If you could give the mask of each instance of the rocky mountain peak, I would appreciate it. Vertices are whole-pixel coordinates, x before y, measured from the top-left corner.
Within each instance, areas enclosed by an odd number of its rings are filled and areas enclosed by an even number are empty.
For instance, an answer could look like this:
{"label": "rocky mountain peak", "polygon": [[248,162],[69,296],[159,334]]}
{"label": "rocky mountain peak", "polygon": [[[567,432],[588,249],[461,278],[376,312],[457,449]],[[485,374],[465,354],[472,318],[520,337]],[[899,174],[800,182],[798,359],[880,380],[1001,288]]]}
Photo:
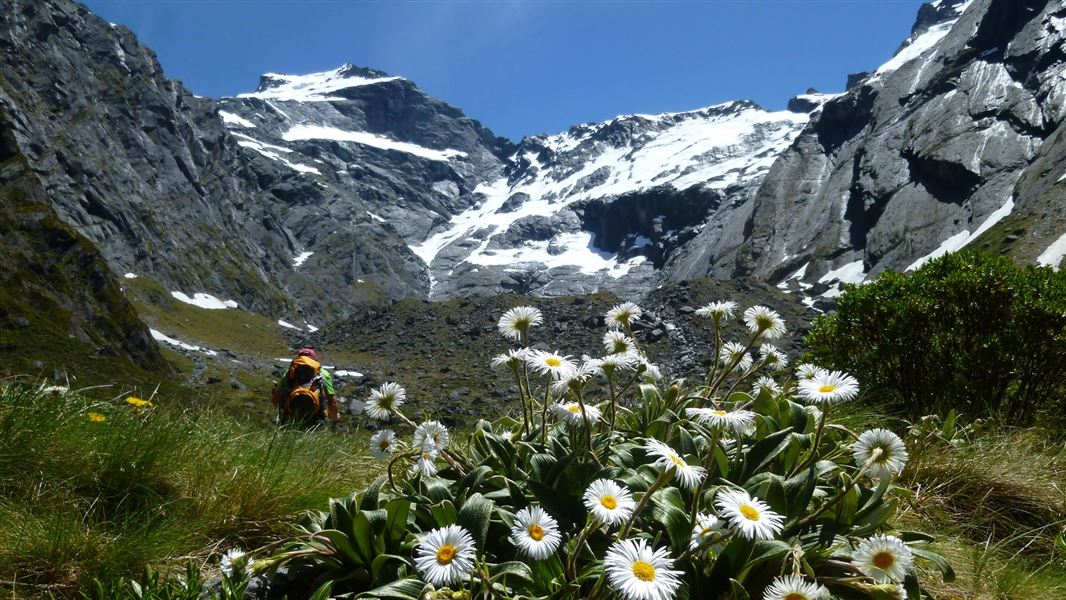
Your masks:
{"label": "rocky mountain peak", "polygon": [[381,71],[360,67],[347,63],[337,68],[328,71],[299,75],[276,73],[268,73],[261,75],[259,84],[255,92],[240,94],[238,98],[255,98],[309,102],[341,100],[341,96],[336,93],[349,88],[404,79],[389,75]]}

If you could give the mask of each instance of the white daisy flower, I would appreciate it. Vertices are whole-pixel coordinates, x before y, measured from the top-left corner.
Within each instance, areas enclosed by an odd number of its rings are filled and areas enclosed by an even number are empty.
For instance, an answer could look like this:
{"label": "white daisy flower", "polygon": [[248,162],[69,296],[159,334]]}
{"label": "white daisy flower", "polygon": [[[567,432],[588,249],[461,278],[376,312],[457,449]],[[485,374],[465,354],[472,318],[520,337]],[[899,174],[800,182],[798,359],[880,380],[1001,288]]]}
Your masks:
{"label": "white daisy flower", "polygon": [[639,306],[632,302],[627,301],[619,304],[610,309],[605,316],[605,324],[610,328],[615,329],[627,326],[631,326],[634,321],[639,320],[643,313],[643,311]]}
{"label": "white daisy flower", "polygon": [[498,368],[507,367],[512,369],[516,368],[525,362],[530,351],[526,348],[519,349],[512,349],[505,353],[497,355],[492,360],[490,365],[494,368]]}
{"label": "white daisy flower", "polygon": [[404,388],[398,384],[393,382],[387,382],[371,392],[364,411],[372,418],[380,420],[388,420],[391,416],[393,411],[398,409],[406,400],[406,392]]}
{"label": "white daisy flower", "polygon": [[853,556],[854,561],[862,572],[873,578],[880,583],[888,583],[901,582],[905,577],[913,562],[913,557],[911,552],[904,542],[895,536],[883,535],[876,535],[861,541]]}
{"label": "white daisy flower", "polygon": [[673,473],[678,482],[687,489],[695,489],[706,476],[706,469],[702,467],[689,465],[685,460],[668,445],[656,439],[648,439],[644,446],[645,451],[656,458],[654,465],[663,468],[666,472]]}
{"label": "white daisy flower", "polygon": [[606,352],[610,354],[628,353],[634,349],[634,342],[627,334],[620,330],[616,329],[611,329],[603,336],[603,344]]}
{"label": "white daisy flower", "polygon": [[621,523],[630,517],[636,505],[629,490],[609,479],[599,479],[590,484],[583,496],[586,507],[597,521],[605,525],[610,526]]}
{"label": "white daisy flower", "polygon": [[746,410],[738,410],[728,411],[711,408],[690,408],[686,410],[686,415],[691,419],[706,426],[723,431],[731,432],[738,437],[747,431],[750,427],[754,425],[756,416],[754,412]]}
{"label": "white daisy flower", "polygon": [[550,386],[552,391],[556,394],[561,395],[571,391],[580,391],[595,372],[591,372],[587,364],[583,364],[574,370],[558,379],[551,382]]}
{"label": "white daisy flower", "polygon": [[409,472],[413,475],[416,474],[420,475],[424,478],[429,478],[435,476],[438,471],[435,463],[438,453],[431,451],[422,451],[421,456],[411,468]]}
{"label": "white daisy flower", "polygon": [[766,376],[761,376],[753,383],[753,394],[757,396],[762,392],[765,391],[772,396],[778,396],[781,392],[781,386],[770,377]]}
{"label": "white daisy flower", "polygon": [[728,490],[719,493],[715,500],[719,510],[719,516],[728,520],[733,527],[737,529],[744,538],[755,540],[769,540],[782,530],[784,518],[771,510],[769,506],[764,502],[742,490]]}
{"label": "white daisy flower", "polygon": [[660,368],[656,364],[644,361],[641,366],[644,368],[642,374],[646,381],[650,380],[653,381],[658,381],[662,380],[662,376]]}
{"label": "white daisy flower", "polygon": [[811,379],[820,375],[824,370],[814,365],[808,363],[804,363],[797,366],[796,371],[798,380],[804,380]]}
{"label": "white daisy flower", "polygon": [[626,600],[671,600],[681,584],[682,571],[672,570],[673,562],[666,548],[653,549],[645,539],[624,539],[616,542],[609,547],[604,558],[604,569],[610,584]]}
{"label": "white daisy flower", "polygon": [[415,564],[425,580],[437,587],[446,586],[459,582],[473,570],[476,549],[472,536],[460,525],[450,525],[443,528],[431,530],[428,534],[424,535],[416,548]]}
{"label": "white daisy flower", "polygon": [[735,361],[738,361],[734,368],[740,371],[745,371],[752,365],[753,361],[751,355],[746,352],[746,347],[742,344],[735,342],[726,342],[719,351],[719,359],[723,367],[727,367]]}
{"label": "white daisy flower", "polygon": [[871,463],[870,472],[874,477],[883,479],[892,477],[899,474],[905,466],[909,456],[904,443],[895,433],[885,429],[879,428],[863,432],[852,446],[855,463],[861,468],[868,463],[876,450],[882,451]]}
{"label": "white daisy flower", "polygon": [[719,542],[729,533],[730,528],[724,521],[709,513],[700,513],[697,517],[692,533],[690,543],[690,549],[694,550],[715,537],[720,541],[713,544],[710,548],[717,553],[723,549],[725,545]]}
{"label": "white daisy flower", "polygon": [[554,379],[561,379],[572,373],[577,367],[569,356],[564,356],[556,352],[551,352],[536,350],[531,352],[527,358],[527,365],[540,374],[548,374]]}
{"label": "white daisy flower", "polygon": [[766,339],[776,339],[782,337],[786,332],[784,321],[777,312],[770,309],[764,306],[754,306],[749,308],[744,312],[743,319],[750,332]]}
{"label": "white daisy flower", "polygon": [[775,346],[770,344],[763,344],[760,348],[760,358],[764,365],[771,370],[778,371],[787,367],[789,361],[786,355]]}
{"label": "white daisy flower", "polygon": [[370,444],[371,453],[377,458],[381,460],[386,460],[396,448],[396,437],[394,432],[388,429],[384,429],[377,432],[371,437]]}
{"label": "white daisy flower", "polygon": [[712,302],[695,311],[697,315],[709,318],[718,323],[725,323],[733,318],[738,307],[738,303],[731,301],[719,301],[717,302]]}
{"label": "white daisy flower", "polygon": [[59,395],[66,394],[69,390],[69,386],[57,385],[51,385],[47,386],[42,386],[39,391],[43,394],[53,395]]}
{"label": "white daisy flower", "polygon": [[529,506],[516,513],[511,532],[511,539],[524,555],[534,560],[542,560],[554,554],[561,543],[562,537],[556,520],[539,506]]}
{"label": "white daisy flower", "polygon": [[540,310],[529,306],[520,306],[507,310],[499,320],[498,324],[498,328],[501,334],[506,338],[518,341],[522,339],[523,335],[528,336],[529,330],[532,326],[536,326],[541,324],[543,320],[543,316]]}
{"label": "white daisy flower", "polygon": [[597,371],[604,376],[609,376],[618,371],[628,371],[636,369],[640,362],[640,357],[632,352],[627,353],[610,354],[596,360]]}
{"label": "white daisy flower", "polygon": [[776,578],[763,592],[763,600],[820,600],[828,597],[828,590],[816,582],[808,582],[800,575],[789,575]]}
{"label": "white daisy flower", "polygon": [[223,555],[220,562],[220,567],[223,573],[231,577],[235,576],[238,570],[243,570],[247,571],[249,567],[249,558],[246,552],[238,548],[232,548]]}
{"label": "white daisy flower", "polygon": [[438,452],[446,447],[450,439],[450,435],[446,427],[438,421],[428,421],[422,423],[416,427],[413,436],[413,448],[418,448],[428,452]]}
{"label": "white daisy flower", "polygon": [[809,402],[820,404],[832,404],[852,400],[857,396],[859,389],[858,381],[853,377],[839,371],[823,371],[814,377],[799,382],[798,390],[800,395]]}
{"label": "white daisy flower", "polygon": [[[581,412],[581,405],[576,402],[554,404],[553,411],[558,419],[563,421],[572,426],[584,426],[584,417]],[[585,413],[590,424],[594,424],[598,421],[602,414],[600,409],[592,405],[585,404]]]}

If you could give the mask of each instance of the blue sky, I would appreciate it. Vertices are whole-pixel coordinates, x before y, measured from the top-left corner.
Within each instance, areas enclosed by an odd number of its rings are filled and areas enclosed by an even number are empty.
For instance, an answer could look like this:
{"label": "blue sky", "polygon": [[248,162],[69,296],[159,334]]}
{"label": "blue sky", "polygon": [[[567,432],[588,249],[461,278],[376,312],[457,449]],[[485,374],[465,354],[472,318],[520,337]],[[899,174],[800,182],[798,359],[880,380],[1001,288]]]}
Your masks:
{"label": "blue sky", "polygon": [[131,28],[158,56],[168,76],[181,80],[196,94],[216,97],[254,90],[262,72],[305,73],[330,69],[348,62],[408,77],[432,95],[447,101],[506,137],[562,131],[574,124],[607,119],[620,114],[682,111],[736,99],[750,99],[770,109],[782,109],[789,98],[811,87],[824,91],[841,91],[848,73],[872,69],[887,60],[910,31],[920,0],[506,1],[212,0],[82,0],[98,15]]}

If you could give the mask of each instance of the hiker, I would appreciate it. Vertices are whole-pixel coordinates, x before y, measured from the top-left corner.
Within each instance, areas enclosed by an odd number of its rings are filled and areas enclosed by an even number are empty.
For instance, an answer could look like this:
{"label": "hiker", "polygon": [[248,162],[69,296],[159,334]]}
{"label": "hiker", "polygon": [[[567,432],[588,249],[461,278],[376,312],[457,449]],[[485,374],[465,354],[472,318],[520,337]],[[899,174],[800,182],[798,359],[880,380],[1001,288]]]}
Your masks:
{"label": "hiker", "polygon": [[280,410],[280,422],[293,422],[307,424],[317,424],[324,416],[334,423],[339,422],[339,411],[331,374],[319,363],[316,351],[312,348],[304,348],[299,350],[287,370],[274,385],[272,392],[272,403]]}

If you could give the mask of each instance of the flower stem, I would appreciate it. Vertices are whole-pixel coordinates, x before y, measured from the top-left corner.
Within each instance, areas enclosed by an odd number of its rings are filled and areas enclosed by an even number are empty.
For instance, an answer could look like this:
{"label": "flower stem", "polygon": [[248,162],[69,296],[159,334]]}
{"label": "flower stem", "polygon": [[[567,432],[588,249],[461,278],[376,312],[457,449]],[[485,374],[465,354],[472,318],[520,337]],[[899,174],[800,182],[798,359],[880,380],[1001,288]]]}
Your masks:
{"label": "flower stem", "polygon": [[647,491],[641,499],[630,518],[620,532],[618,539],[625,539],[634,522],[646,506],[655,492],[668,482],[670,478],[670,470],[663,470],[659,477]]}
{"label": "flower stem", "polygon": [[575,581],[577,576],[576,569],[577,558],[581,551],[583,545],[588,537],[596,528],[599,524],[594,518],[590,516],[585,526],[577,537],[573,552],[567,558],[566,571],[567,581]]}
{"label": "flower stem", "polygon": [[712,437],[710,441],[705,467],[708,472],[701,482],[693,498],[693,503],[691,512],[690,527],[694,526],[696,522],[702,495],[705,488],[706,484],[711,478],[712,469],[715,465],[715,456],[718,445],[721,432],[719,428],[715,427],[712,432]]}

